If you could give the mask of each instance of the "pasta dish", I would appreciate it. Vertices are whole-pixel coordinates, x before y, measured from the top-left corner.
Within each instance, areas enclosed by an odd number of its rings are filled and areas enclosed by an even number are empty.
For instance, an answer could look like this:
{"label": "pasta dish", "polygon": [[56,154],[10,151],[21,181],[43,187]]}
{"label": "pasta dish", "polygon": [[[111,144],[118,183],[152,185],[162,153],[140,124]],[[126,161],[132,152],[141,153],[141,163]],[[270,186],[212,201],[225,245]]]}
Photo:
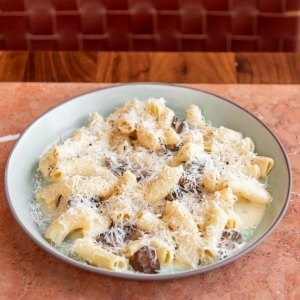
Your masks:
{"label": "pasta dish", "polygon": [[267,177],[275,162],[270,158],[255,154],[255,146],[250,137],[243,137],[242,133],[223,127],[214,127],[204,118],[199,107],[193,104],[189,107],[183,120],[179,120],[173,111],[166,107],[164,99],[151,98],[146,101],[132,100],[123,105],[105,119],[98,112],[93,113],[87,125],[79,129],[68,138],[54,146],[40,157],[37,177],[40,173],[45,182],[37,185],[34,208],[39,207],[43,213],[38,215],[31,209],[36,223],[42,220],[45,227],[41,226],[45,239],[71,257],[98,267],[116,271],[155,274],[168,273],[198,268],[226,258],[241,249],[245,244],[248,234],[255,230],[273,197],[267,190]]}

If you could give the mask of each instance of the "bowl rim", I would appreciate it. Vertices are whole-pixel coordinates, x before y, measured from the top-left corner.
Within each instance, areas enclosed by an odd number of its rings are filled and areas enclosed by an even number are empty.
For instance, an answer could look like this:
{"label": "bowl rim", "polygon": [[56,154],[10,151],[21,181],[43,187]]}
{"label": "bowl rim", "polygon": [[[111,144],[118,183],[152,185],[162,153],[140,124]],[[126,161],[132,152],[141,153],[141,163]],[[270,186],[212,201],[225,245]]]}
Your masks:
{"label": "bowl rim", "polygon": [[[68,99],[50,108],[28,125],[16,141],[11,150],[7,159],[4,174],[4,185],[7,202],[12,213],[19,226],[23,229],[33,242],[48,253],[62,261],[83,270],[105,276],[129,280],[146,281],[171,280],[193,276],[213,270],[224,266],[236,260],[251,251],[267,238],[271,234],[281,221],[288,207],[292,185],[292,173],[290,163],[286,152],[282,144],[274,133],[268,126],[252,113],[241,106],[223,97],[216,94],[192,87],[183,86],[176,84],[149,82],[136,82],[128,83],[99,88],[85,92]],[[173,88],[179,88],[191,90],[210,95],[218,98],[244,111],[257,121],[270,133],[277,143],[284,157],[288,175],[288,185],[287,194],[285,198],[284,204],[278,216],[273,222],[271,227],[256,241],[251,245],[243,249],[239,252],[228,258],[200,268],[184,271],[180,271],[175,273],[163,274],[149,274],[122,272],[111,271],[82,263],[68,257],[61,253],[58,253],[52,250],[51,245],[47,246],[40,242],[23,223],[14,209],[8,186],[8,173],[12,157],[19,143],[23,137],[31,127],[48,113],[65,104],[85,95],[109,89],[115,89],[134,85],[132,86],[150,85],[155,86],[155,85]]]}

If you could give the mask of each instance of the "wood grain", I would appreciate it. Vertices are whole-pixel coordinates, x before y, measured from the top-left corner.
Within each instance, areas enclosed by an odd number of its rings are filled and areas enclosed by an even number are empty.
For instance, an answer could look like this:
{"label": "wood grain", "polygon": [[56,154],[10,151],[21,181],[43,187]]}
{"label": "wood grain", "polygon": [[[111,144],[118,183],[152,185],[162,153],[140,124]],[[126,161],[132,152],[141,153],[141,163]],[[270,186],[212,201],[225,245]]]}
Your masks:
{"label": "wood grain", "polygon": [[170,53],[154,52],[156,53],[138,52],[102,52],[98,54],[98,68],[96,82],[146,82],[144,81],[174,83],[196,83],[200,82],[213,83],[236,83],[236,73],[233,53],[190,53],[186,52]]}
{"label": "wood grain", "polygon": [[236,74],[234,56],[232,53],[208,53],[183,52],[179,53],[154,53],[150,70],[150,77],[151,81],[155,81],[173,83],[171,82],[180,83],[197,83],[201,82],[212,83],[237,83],[236,78]]}
{"label": "wood grain", "polygon": [[61,52],[39,52],[1,51],[0,56],[0,81],[25,82],[79,82],[102,83],[149,82],[182,83],[191,83],[232,84],[238,83],[263,84],[300,84],[300,53],[257,53],[179,52]]}
{"label": "wood grain", "polygon": [[13,81],[23,81],[26,65],[28,58],[28,53],[26,52],[12,51],[7,52],[3,51],[0,51],[0,81],[6,82]]}
{"label": "wood grain", "polygon": [[300,84],[300,54],[296,53],[238,53],[235,55],[237,64],[237,81],[240,83],[265,84]]}
{"label": "wood grain", "polygon": [[151,81],[150,75],[150,69],[152,65],[152,53],[146,52],[99,52],[97,58],[97,72],[95,82],[113,83],[122,82],[122,83],[129,82],[146,82]]}
{"label": "wood grain", "polygon": [[96,53],[84,52],[62,52],[33,52],[29,53],[26,69],[24,81],[31,82],[94,82],[96,71],[96,67],[97,57]]}

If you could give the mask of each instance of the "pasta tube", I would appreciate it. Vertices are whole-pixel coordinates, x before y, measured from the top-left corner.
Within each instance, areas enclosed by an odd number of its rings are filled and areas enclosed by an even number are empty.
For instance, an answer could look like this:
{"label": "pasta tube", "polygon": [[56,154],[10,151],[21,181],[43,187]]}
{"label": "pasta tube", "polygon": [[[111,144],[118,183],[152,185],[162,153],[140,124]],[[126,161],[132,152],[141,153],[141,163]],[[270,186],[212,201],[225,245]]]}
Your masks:
{"label": "pasta tube", "polygon": [[187,143],[180,149],[176,156],[175,156],[171,159],[170,160],[168,164],[171,166],[179,166],[179,165],[188,161],[192,159],[196,159],[203,153],[204,149],[202,144],[200,145],[193,144],[191,143]]}
{"label": "pasta tube", "polygon": [[262,177],[266,177],[269,173],[273,167],[274,165],[274,161],[272,158],[261,156],[252,157],[250,161],[251,165],[258,165],[258,166],[260,169],[260,176]]}
{"label": "pasta tube", "polygon": [[124,152],[126,150],[131,147],[130,143],[130,139],[128,135],[122,134],[118,134],[120,135],[115,135],[113,139],[111,139],[110,143],[114,148],[115,152],[120,154]]}
{"label": "pasta tube", "polygon": [[174,253],[170,246],[165,242],[162,240],[155,238],[146,238],[146,239],[131,241],[120,251],[125,255],[126,259],[127,258],[131,257],[136,252],[142,248],[146,245],[150,245],[151,247],[155,248],[160,265],[162,265],[166,266],[172,263],[172,262],[174,258]]}
{"label": "pasta tube", "polygon": [[184,205],[177,201],[167,201],[166,206],[166,212],[164,218],[163,216],[163,221],[165,221],[171,229],[176,230],[178,230],[182,232],[194,233],[198,233],[198,229],[193,217],[189,211]]}
{"label": "pasta tube", "polygon": [[44,235],[45,239],[49,240],[56,245],[60,245],[68,234],[73,230],[81,228],[86,230],[91,228],[95,220],[97,220],[98,216],[91,208],[75,209],[71,208],[62,213],[59,217],[52,221],[52,222],[46,231]]}
{"label": "pasta tube", "polygon": [[180,141],[180,137],[173,128],[162,128],[163,132],[163,142],[167,145],[175,145],[179,143]]}
{"label": "pasta tube", "polygon": [[189,268],[195,268],[199,265],[201,254],[201,244],[202,244],[200,236],[196,233],[186,233],[183,235],[178,234],[173,238],[175,238],[177,245],[177,247],[175,255],[174,262],[177,262],[182,269],[182,267]]}
{"label": "pasta tube", "polygon": [[115,187],[114,188],[113,192],[114,196],[119,196],[120,194],[132,191],[137,188],[137,181],[135,176],[136,175],[132,174],[128,169],[119,180]]}
{"label": "pasta tube", "polygon": [[182,144],[184,145],[190,143],[197,145],[203,148],[204,147],[203,142],[204,142],[203,138],[203,134],[199,131],[187,131],[182,134]]}
{"label": "pasta tube", "polygon": [[79,129],[68,139],[62,143],[58,145],[53,147],[51,151],[51,158],[52,162],[56,162],[63,159],[75,157],[80,153],[85,151],[85,149],[89,146],[90,142],[90,136],[86,133],[83,130]]}
{"label": "pasta tube", "polygon": [[157,217],[152,213],[146,210],[140,212],[140,215],[136,221],[136,225],[141,229],[146,232],[155,231],[160,230],[169,231],[168,225],[162,220]]}
{"label": "pasta tube", "polygon": [[220,140],[224,140],[237,141],[242,139],[243,137],[242,133],[238,132],[228,128],[221,126],[216,131],[217,138]]}
{"label": "pasta tube", "polygon": [[52,183],[40,190],[36,197],[39,202],[42,206],[43,209],[49,212],[53,211],[55,210],[57,201],[61,194],[60,188],[60,184],[58,183]]}
{"label": "pasta tube", "polygon": [[173,261],[174,257],[174,253],[170,246],[165,242],[161,239],[157,238],[152,238],[150,241],[150,245],[156,249],[157,254],[160,265],[166,266],[171,264]]}
{"label": "pasta tube", "polygon": [[234,195],[241,196],[245,198],[254,203],[261,205],[266,205],[272,201],[272,197],[270,193],[263,188],[259,183],[257,183],[253,182],[255,181],[242,179],[243,180],[237,181],[239,180],[232,180],[225,183],[225,187],[230,187]]}
{"label": "pasta tube", "polygon": [[87,127],[85,128],[85,132],[94,136],[98,137],[98,139],[105,142],[105,143],[109,143],[111,136],[111,127],[109,123],[104,121],[103,117],[99,114],[96,112],[94,112]]}
{"label": "pasta tube", "polygon": [[207,260],[205,259],[211,260],[209,259],[215,260],[217,256],[217,244],[221,237],[226,225],[228,220],[228,216],[226,212],[219,206],[215,203],[212,208],[209,213],[210,213],[210,216],[205,225],[206,230],[204,232],[203,237],[204,243],[203,252],[204,256],[202,259]]}
{"label": "pasta tube", "polygon": [[167,108],[165,108],[159,116],[157,121],[160,127],[171,127],[171,125],[175,116],[175,114],[171,109]]}
{"label": "pasta tube", "polygon": [[117,183],[118,179],[116,176],[112,177],[112,176],[105,177],[97,176],[84,177],[80,176],[71,176],[71,177],[64,179],[60,182],[60,192],[66,199],[69,195],[77,193],[87,194],[92,194],[101,197],[106,197],[110,196],[113,192],[114,187]]}
{"label": "pasta tube", "polygon": [[135,123],[132,121],[126,118],[124,118],[120,120],[118,126],[119,130],[124,134],[130,135],[128,134],[132,133],[136,128],[135,127]]}
{"label": "pasta tube", "polygon": [[69,176],[81,175],[79,176],[98,176],[108,178],[113,181],[117,180],[116,176],[106,168],[89,161],[81,159],[65,159],[67,160],[58,161],[55,166],[51,172],[51,177],[55,180],[60,180],[64,177]]}
{"label": "pasta tube", "polygon": [[51,154],[49,150],[48,152],[43,155],[40,159],[39,164],[38,170],[39,168],[39,170],[44,176],[47,180],[51,180],[52,179],[50,175],[51,171],[53,167],[53,165],[51,159]]}
{"label": "pasta tube", "polygon": [[241,169],[240,169],[243,174],[249,177],[254,178],[257,180],[261,177],[261,171],[258,165],[254,164],[252,165],[250,165],[242,166]]}
{"label": "pasta tube", "polygon": [[142,105],[141,102],[136,99],[134,99],[125,103],[114,112],[110,115],[107,117],[106,122],[107,122],[113,126],[117,126],[119,121],[122,117],[122,115],[128,114],[130,112],[134,112],[139,111]]}
{"label": "pasta tube", "polygon": [[100,246],[95,244],[93,240],[89,238],[85,238],[81,239],[77,239],[74,244],[73,249],[74,252],[93,265],[98,267],[102,267],[111,270],[118,271],[127,270],[127,262],[125,258],[116,255],[104,249]]}
{"label": "pasta tube", "polygon": [[155,116],[159,116],[164,112],[165,108],[165,102],[162,98],[156,99],[152,98],[148,100],[149,105],[148,109],[150,114]]}
{"label": "pasta tube", "polygon": [[218,185],[220,181],[221,176],[219,171],[215,170],[212,171],[204,173],[202,179],[202,183],[204,187],[211,191],[215,191],[219,189]]}
{"label": "pasta tube", "polygon": [[205,139],[207,140],[207,134],[210,138],[211,132],[212,132],[216,130],[216,128],[207,124],[205,121],[204,117],[203,117],[200,109],[198,106],[191,104],[186,113],[186,117],[185,119],[191,129],[197,129],[205,131],[206,133]]}
{"label": "pasta tube", "polygon": [[137,189],[137,183],[136,178],[130,171],[126,171],[121,178],[115,187],[114,186],[113,196],[107,200],[110,210],[110,216],[113,220],[113,221],[117,223],[121,223],[132,217],[133,212],[131,206],[131,199],[130,195]]}
{"label": "pasta tube", "polygon": [[166,166],[158,176],[158,177],[151,181],[150,182],[150,183],[146,185],[146,188],[144,193],[144,197],[146,201],[150,204],[154,204],[159,201],[163,199],[168,195],[178,182],[183,172],[183,168],[180,166],[176,168],[173,168]]}
{"label": "pasta tube", "polygon": [[137,131],[137,137],[140,144],[146,148],[154,150],[160,150],[161,148],[160,140],[161,141],[165,140],[164,139],[164,135],[162,130],[154,130],[151,128],[145,126],[141,126]]}

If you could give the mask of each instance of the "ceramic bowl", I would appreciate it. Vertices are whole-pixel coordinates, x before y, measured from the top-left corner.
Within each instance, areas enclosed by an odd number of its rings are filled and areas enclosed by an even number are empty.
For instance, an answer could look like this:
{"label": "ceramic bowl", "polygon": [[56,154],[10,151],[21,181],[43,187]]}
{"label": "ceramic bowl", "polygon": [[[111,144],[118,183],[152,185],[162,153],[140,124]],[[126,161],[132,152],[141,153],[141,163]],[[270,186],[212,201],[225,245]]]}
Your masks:
{"label": "ceramic bowl", "polygon": [[[5,172],[5,188],[8,202],[12,212],[18,222],[25,232],[42,248],[56,257],[74,266],[103,275],[122,278],[140,280],[160,280],[173,279],[190,276],[215,269],[225,265],[241,257],[261,243],[274,229],[278,225],[284,214],[288,204],[291,186],[291,172],[287,156],[280,142],[266,125],[250,113],[241,107],[227,100],[209,93],[190,88],[163,84],[142,83],[140,84],[127,84],[101,89],[83,94],[54,107],[34,121],[23,133],[15,144],[8,159]],[[260,155],[271,157],[275,160],[275,165],[270,174],[269,180],[270,190],[274,198],[267,213],[255,232],[249,239],[246,245],[241,251],[226,259],[198,269],[170,274],[155,275],[127,273],[119,273],[94,267],[74,260],[62,254],[44,239],[42,233],[33,221],[29,211],[29,203],[32,199],[33,180],[38,164],[39,156],[55,141],[64,134],[67,134],[86,124],[90,112],[98,111],[102,116],[107,116],[126,101],[136,98],[143,101],[150,97],[158,98],[163,97],[167,102],[167,106],[174,110],[177,115],[183,117],[186,110],[191,103],[199,106],[207,120],[211,121],[214,126],[224,126],[242,132],[244,136],[251,136],[256,146],[256,152]]]}

